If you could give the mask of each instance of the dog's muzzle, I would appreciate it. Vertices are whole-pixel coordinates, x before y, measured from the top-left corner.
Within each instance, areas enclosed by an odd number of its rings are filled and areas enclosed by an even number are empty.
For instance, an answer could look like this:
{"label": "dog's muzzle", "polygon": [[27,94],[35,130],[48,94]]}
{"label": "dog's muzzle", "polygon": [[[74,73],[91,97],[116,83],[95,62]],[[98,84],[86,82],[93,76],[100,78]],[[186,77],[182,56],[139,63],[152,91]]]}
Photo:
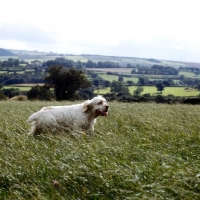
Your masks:
{"label": "dog's muzzle", "polygon": [[97,110],[97,114],[100,116],[105,116],[105,118],[108,114],[108,110],[109,106],[105,106],[105,110],[103,111],[101,111]]}

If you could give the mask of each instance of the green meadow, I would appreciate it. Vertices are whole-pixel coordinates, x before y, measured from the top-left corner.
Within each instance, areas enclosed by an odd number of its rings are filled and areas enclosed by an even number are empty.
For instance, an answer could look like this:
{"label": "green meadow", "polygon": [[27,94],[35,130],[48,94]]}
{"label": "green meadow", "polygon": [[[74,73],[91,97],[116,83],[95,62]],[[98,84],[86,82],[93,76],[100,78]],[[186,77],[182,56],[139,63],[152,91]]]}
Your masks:
{"label": "green meadow", "polygon": [[[180,87],[165,87],[164,91],[162,91],[162,95],[165,96],[169,95],[170,94],[176,96],[183,96],[187,97],[192,96],[198,96],[200,93],[200,91],[197,90],[192,88]],[[4,90],[5,89],[15,88],[18,89],[22,91],[29,91],[33,85],[34,86],[36,85],[34,84],[18,84],[16,85],[4,86]],[[148,93],[153,96],[160,95],[161,93],[157,91],[156,87],[154,86],[142,86],[144,90],[143,91],[141,94],[146,94]],[[110,87],[106,87],[108,88],[103,88],[97,89],[93,92],[96,94],[100,94],[103,95],[107,93],[110,93]],[[137,89],[138,86],[129,86],[129,90],[132,95],[133,93],[133,91]],[[41,85],[43,84],[38,84]]]}
{"label": "green meadow", "polygon": [[[142,86],[143,90],[144,89],[142,93],[141,93],[142,95],[145,94],[149,93],[152,96],[161,95],[166,96],[172,94],[170,95],[179,96],[186,96],[184,97],[191,96],[198,96],[200,93],[200,91],[197,90],[192,88],[178,87],[164,87],[166,88],[162,92],[157,91],[157,88],[154,86]],[[95,93],[102,94],[110,93],[110,89],[109,87],[107,88],[102,88],[99,90],[95,90]],[[133,94],[133,91],[137,89],[138,86],[130,86],[129,89],[130,93]]]}
{"label": "green meadow", "polygon": [[[97,75],[105,80],[109,80],[108,81],[112,82],[113,80],[118,81],[119,76],[115,75],[108,75],[104,73],[100,74],[102,73],[99,74]],[[138,78],[134,77],[123,77],[123,78],[125,82],[128,81],[134,81],[132,82],[136,83],[138,82]]]}
{"label": "green meadow", "polygon": [[195,73],[191,72],[181,71],[180,70],[179,75],[182,75],[186,77],[195,77],[196,76]]}
{"label": "green meadow", "polygon": [[33,199],[89,199],[93,200],[110,199],[114,200],[119,199],[127,200],[132,199],[140,200],[145,199],[182,199],[195,200],[200,199],[200,173],[199,169],[200,165],[200,134],[200,127],[199,123],[200,119],[200,106],[178,104],[174,105],[164,104],[144,103],[129,103],[109,102],[110,108],[109,113],[107,117],[99,117],[95,126],[95,131],[90,135],[75,135],[73,130],[71,134],[62,132],[53,133],[49,132],[35,137],[27,135],[30,125],[26,123],[27,118],[34,112],[45,106],[52,105],[69,105],[73,102],[11,101],[9,101],[0,101],[1,114],[0,125],[0,199],[16,199],[20,200]]}

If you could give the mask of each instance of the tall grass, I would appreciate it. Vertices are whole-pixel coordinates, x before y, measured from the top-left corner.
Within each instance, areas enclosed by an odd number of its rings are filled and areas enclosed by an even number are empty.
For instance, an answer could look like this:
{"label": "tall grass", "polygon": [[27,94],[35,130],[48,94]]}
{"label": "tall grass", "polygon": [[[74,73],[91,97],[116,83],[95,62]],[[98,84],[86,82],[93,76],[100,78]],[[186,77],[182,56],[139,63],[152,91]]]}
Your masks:
{"label": "tall grass", "polygon": [[48,105],[59,105],[70,104],[70,102],[31,102],[1,101],[0,106],[1,110],[0,127],[0,199],[200,199],[200,123],[200,106],[180,105],[146,104],[134,103],[134,104],[111,102],[109,114],[107,118],[101,117],[98,118],[94,133],[90,136],[71,137],[68,135],[50,134],[33,137],[27,135],[29,126],[26,122],[28,116],[42,107]]}

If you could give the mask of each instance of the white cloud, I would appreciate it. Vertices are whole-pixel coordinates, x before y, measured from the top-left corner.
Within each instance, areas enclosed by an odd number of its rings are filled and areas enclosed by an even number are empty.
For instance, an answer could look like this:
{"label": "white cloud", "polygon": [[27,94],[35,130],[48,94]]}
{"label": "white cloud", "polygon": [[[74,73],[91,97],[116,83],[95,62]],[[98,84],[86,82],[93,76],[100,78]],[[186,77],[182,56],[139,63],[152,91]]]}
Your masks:
{"label": "white cloud", "polygon": [[150,57],[200,62],[200,58],[197,53],[200,52],[200,29],[199,25],[200,21],[199,0],[150,0],[121,0],[117,1],[111,0],[51,0],[47,1],[35,0],[19,0],[17,1],[8,0],[1,2],[0,23],[0,48],[9,48],[6,46],[11,46],[11,48],[20,48],[23,46],[30,49],[32,48],[43,51],[49,51],[80,54],[85,53],[95,54],[133,56]]}

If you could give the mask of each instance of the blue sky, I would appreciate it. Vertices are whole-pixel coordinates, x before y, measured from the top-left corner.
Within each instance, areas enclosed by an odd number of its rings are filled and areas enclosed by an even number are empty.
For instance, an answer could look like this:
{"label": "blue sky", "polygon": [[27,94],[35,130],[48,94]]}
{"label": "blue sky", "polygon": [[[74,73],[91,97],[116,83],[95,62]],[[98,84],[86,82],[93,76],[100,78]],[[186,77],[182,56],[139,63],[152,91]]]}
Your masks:
{"label": "blue sky", "polygon": [[1,2],[0,23],[0,48],[34,50],[49,52],[51,51],[59,53],[78,54],[95,54],[115,56],[124,56],[182,61],[195,62],[200,62],[200,1],[198,0],[106,0],[24,0],[15,1],[11,0],[5,0]]}

